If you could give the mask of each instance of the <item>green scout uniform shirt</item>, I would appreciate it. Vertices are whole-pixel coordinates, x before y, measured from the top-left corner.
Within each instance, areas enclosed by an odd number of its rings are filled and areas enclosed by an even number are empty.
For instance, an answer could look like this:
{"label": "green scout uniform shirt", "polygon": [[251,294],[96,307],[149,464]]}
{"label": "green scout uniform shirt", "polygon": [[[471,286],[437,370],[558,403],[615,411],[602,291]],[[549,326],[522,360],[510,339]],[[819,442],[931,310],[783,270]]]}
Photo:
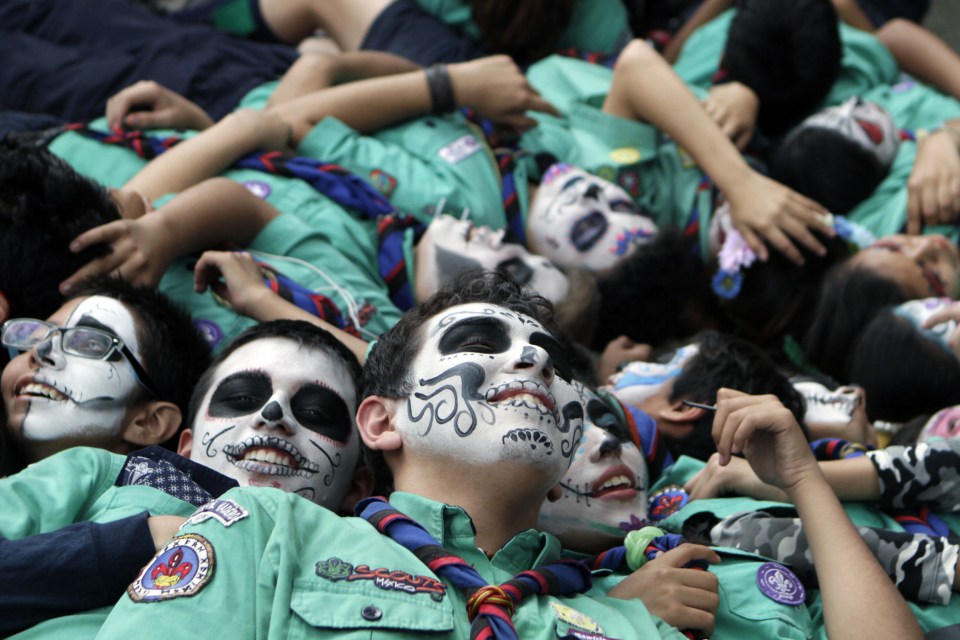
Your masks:
{"label": "green scout uniform shirt", "polygon": [[[356,253],[356,246],[342,238],[337,242],[330,239],[330,234],[318,232],[296,216],[281,214],[267,225],[247,247],[255,257],[301,285],[330,299],[348,320],[352,309],[365,339],[372,340],[396,323],[401,313],[388,297],[386,289],[376,270],[376,266],[358,262],[350,253]],[[194,274],[190,266],[197,258],[191,257],[175,261],[162,277],[159,289],[190,312],[195,324],[214,348],[222,348],[241,332],[258,322],[232,310],[209,291],[200,294],[194,290]]]}
{"label": "green scout uniform shirt", "polygon": [[544,114],[530,114],[540,123],[522,136],[521,147],[532,153],[548,152],[563,162],[577,166],[603,178],[619,184],[658,225],[686,226],[696,203],[700,207],[702,217],[712,212],[712,198],[706,189],[707,200],[698,202],[698,189],[704,174],[687,153],[651,125],[610,115],[601,110],[612,80],[612,70],[575,59],[552,56],[535,64],[528,70],[527,77],[533,86],[565,115],[559,118]]}
{"label": "green scout uniform shirt", "polygon": [[[720,519],[742,512],[763,510],[788,517],[797,517],[793,505],[742,497],[734,497],[693,501],[658,524],[661,528],[679,533],[685,521],[697,513],[710,512]],[[952,597],[948,605],[919,604],[907,601],[925,632],[960,623],[960,598]],[[855,525],[899,531],[904,531],[903,527],[892,518],[869,503],[847,502],[842,504],[848,516]],[[703,462],[683,456],[650,488],[654,492],[670,484],[684,485],[692,476],[704,466]],[[807,637],[826,639],[826,631],[822,615],[822,599],[819,591],[814,591],[807,599],[808,616]],[[741,590],[740,596],[750,595],[750,608],[754,611],[769,610],[771,606],[775,608],[785,606],[774,603],[761,594],[757,588],[755,595]],[[720,630],[720,612],[716,629]],[[723,595],[721,595],[721,608],[725,608],[723,604]],[[734,611],[738,615],[742,615],[740,611]]]}
{"label": "green scout uniform shirt", "polygon": [[[186,517],[196,511],[193,505],[148,486],[114,486],[127,458],[98,448],[74,447],[30,465],[19,473],[0,480],[0,535],[11,540],[57,530],[74,523],[88,521],[100,523],[115,521],[147,511],[152,515],[175,515]],[[17,639],[62,637],[69,638],[94,637],[109,612],[109,607],[50,619],[12,637]]]}
{"label": "green scout uniform shirt", "polygon": [[[613,54],[618,52],[632,37],[628,24],[628,17],[623,3],[619,0],[577,0],[574,6],[570,23],[560,34],[557,43],[557,49],[574,48],[592,52]],[[462,0],[415,0],[422,8],[445,23],[462,31],[479,43],[483,41],[483,36],[471,17],[472,8]]]}
{"label": "green scout uniform shirt", "polygon": [[[295,495],[271,489],[240,488],[224,494],[249,514],[227,527],[211,519],[182,529],[182,543],[207,550],[206,573],[191,596],[167,597],[154,602],[137,602],[128,592],[115,607],[99,637],[176,638],[235,639],[239,637],[278,638],[367,638],[414,637],[469,638],[469,625],[463,596],[452,587],[439,587],[436,576],[409,551],[378,532],[363,519],[341,517]],[[517,534],[490,560],[476,547],[472,522],[463,510],[409,494],[394,493],[391,504],[423,525],[445,548],[472,564],[485,579],[498,585],[524,570],[557,560],[561,551],[557,539],[531,529]],[[612,638],[660,638],[655,620],[639,602],[582,596],[534,598],[522,601],[513,619],[521,638],[530,640],[567,637],[569,630],[597,633]],[[142,584],[139,579],[130,587],[134,595]]]}

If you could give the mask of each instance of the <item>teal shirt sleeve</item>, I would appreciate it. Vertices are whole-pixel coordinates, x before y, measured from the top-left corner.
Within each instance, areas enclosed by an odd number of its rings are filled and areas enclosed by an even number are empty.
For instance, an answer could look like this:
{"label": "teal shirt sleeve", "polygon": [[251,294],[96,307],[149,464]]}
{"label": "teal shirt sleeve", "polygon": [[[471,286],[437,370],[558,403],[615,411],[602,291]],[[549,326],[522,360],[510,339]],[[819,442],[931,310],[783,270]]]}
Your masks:
{"label": "teal shirt sleeve", "polygon": [[21,472],[0,480],[0,536],[11,540],[55,530],[86,519],[95,502],[112,487],[122,468],[125,458],[104,450],[84,447],[74,447],[32,464]]}

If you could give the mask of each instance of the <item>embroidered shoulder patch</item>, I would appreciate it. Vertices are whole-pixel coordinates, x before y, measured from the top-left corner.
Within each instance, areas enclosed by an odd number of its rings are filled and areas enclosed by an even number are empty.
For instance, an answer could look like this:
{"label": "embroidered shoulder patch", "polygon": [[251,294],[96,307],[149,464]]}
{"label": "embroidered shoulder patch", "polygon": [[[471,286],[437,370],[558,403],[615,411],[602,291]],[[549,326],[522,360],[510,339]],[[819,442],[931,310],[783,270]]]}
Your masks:
{"label": "embroidered shoulder patch", "polygon": [[396,178],[380,169],[375,169],[370,172],[370,181],[377,190],[383,195],[388,198],[392,195],[397,186],[397,182]]}
{"label": "embroidered shoulder patch", "polygon": [[762,593],[775,602],[788,605],[799,605],[805,601],[806,593],[803,585],[794,573],[784,566],[774,562],[767,562],[760,566],[756,575],[756,582]]}
{"label": "embroidered shoulder patch", "polygon": [[689,497],[684,488],[678,485],[671,484],[656,492],[649,497],[649,516],[651,521],[658,522],[677,512],[689,502]]}
{"label": "embroidered shoulder patch", "polygon": [[245,518],[249,515],[246,509],[232,500],[225,500],[217,499],[209,502],[201,507],[190,516],[183,525],[196,524],[212,519],[215,520],[225,527],[229,527],[236,522]]}
{"label": "embroidered shoulder patch", "polygon": [[437,154],[445,161],[450,164],[456,164],[476,153],[481,150],[481,145],[473,135],[467,134],[442,147]]}
{"label": "embroidered shoulder patch", "polygon": [[411,594],[426,593],[435,601],[442,601],[446,591],[446,585],[433,577],[410,574],[404,571],[384,568],[371,569],[368,565],[353,565],[334,557],[316,563],[316,574],[321,577],[334,582],[342,580],[350,582],[360,580],[371,580],[376,587],[381,589],[407,592]]}
{"label": "embroidered shoulder patch", "polygon": [[180,597],[189,597],[197,594],[213,577],[215,565],[215,554],[211,543],[201,535],[191,533],[175,537],[155,556],[154,560],[143,569],[126,591],[134,602],[153,602]]}
{"label": "embroidered shoulder patch", "polygon": [[587,615],[568,606],[551,600],[550,605],[556,615],[557,621],[556,631],[559,638],[575,638],[579,640],[589,640],[605,638],[603,628],[595,621]]}

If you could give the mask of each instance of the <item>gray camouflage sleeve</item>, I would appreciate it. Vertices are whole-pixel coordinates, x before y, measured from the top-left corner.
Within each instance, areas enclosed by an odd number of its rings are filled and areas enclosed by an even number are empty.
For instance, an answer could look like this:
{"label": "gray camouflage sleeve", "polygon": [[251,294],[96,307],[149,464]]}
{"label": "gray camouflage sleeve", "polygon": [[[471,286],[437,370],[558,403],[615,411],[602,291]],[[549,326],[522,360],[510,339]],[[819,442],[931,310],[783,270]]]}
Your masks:
{"label": "gray camouflage sleeve", "polygon": [[[866,543],[906,599],[920,603],[949,604],[960,546],[948,543],[947,538],[865,527],[857,527]],[[812,556],[799,518],[775,517],[763,512],[757,511],[737,514],[721,520],[709,531],[713,545],[731,547],[752,552],[789,565],[798,573],[812,575],[814,569]]]}
{"label": "gray camouflage sleeve", "polygon": [[950,439],[908,446],[893,446],[866,454],[877,469],[880,484],[881,504],[886,507],[901,508],[928,506],[936,511],[945,512],[960,512],[960,439]]}

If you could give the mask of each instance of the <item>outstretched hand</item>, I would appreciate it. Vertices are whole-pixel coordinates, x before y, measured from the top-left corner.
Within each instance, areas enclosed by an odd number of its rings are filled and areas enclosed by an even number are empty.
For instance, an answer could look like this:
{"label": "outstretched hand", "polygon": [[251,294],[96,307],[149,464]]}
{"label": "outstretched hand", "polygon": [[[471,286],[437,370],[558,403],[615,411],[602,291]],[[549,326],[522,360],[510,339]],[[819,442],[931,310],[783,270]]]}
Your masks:
{"label": "outstretched hand", "polygon": [[106,119],[111,128],[151,129],[158,128],[190,129],[201,130],[213,125],[213,120],[200,106],[181,95],[153,81],[145,80],[136,83],[122,90],[108,99],[106,110]]}
{"label": "outstretched hand", "polygon": [[100,274],[115,274],[133,283],[154,286],[158,284],[164,272],[176,255],[175,249],[170,246],[173,241],[171,235],[163,224],[158,213],[150,213],[134,220],[117,220],[91,229],[81,234],[70,243],[71,253],[79,253],[92,246],[104,244],[109,246],[109,254],[91,260],[61,283],[60,290],[64,295],[81,280]]}
{"label": "outstretched hand", "polygon": [[761,174],[751,171],[747,178],[739,182],[734,189],[725,194],[729,200],[732,222],[756,255],[763,261],[769,257],[766,241],[795,264],[802,265],[805,259],[794,243],[799,243],[818,255],[825,254],[825,248],[810,230],[815,229],[832,238],[835,233],[826,216],[826,211],[821,205]]}
{"label": "outstretched hand", "polygon": [[913,234],[919,234],[925,225],[945,224],[955,222],[960,214],[960,150],[958,150],[958,138],[960,134],[946,128],[923,139],[918,146],[916,159],[908,183],[908,213],[907,232]]}
{"label": "outstretched hand", "polygon": [[754,91],[740,82],[730,82],[713,86],[703,104],[707,113],[723,132],[734,144],[741,151],[746,148],[754,133],[759,106],[759,99]]}
{"label": "outstretched hand", "polygon": [[687,543],[665,552],[639,569],[623,580],[608,592],[609,596],[622,599],[639,598],[650,612],[676,628],[702,630],[707,637],[713,634],[716,612],[719,604],[718,583],[717,576],[709,572],[687,567],[690,562],[699,561],[715,564],[720,562],[720,557],[709,547]]}
{"label": "outstretched hand", "polygon": [[265,286],[262,271],[249,252],[207,251],[202,254],[194,269],[195,291],[202,293],[209,289],[228,303],[237,312],[251,317],[256,307],[265,296],[275,296],[273,292]]}
{"label": "outstretched hand", "polygon": [[792,413],[774,395],[752,396],[729,389],[719,389],[717,396],[717,408],[712,430],[713,439],[717,443],[718,463],[722,466],[727,465],[734,454],[743,453],[753,471],[759,479],[788,493],[810,473],[819,473],[819,468],[804,434]]}
{"label": "outstretched hand", "polygon": [[536,121],[525,114],[526,111],[537,111],[557,116],[561,115],[555,107],[541,96],[529,83],[518,66],[508,55],[497,55],[449,65],[448,70],[457,104],[474,108],[478,115],[498,123],[523,130],[536,126]]}

